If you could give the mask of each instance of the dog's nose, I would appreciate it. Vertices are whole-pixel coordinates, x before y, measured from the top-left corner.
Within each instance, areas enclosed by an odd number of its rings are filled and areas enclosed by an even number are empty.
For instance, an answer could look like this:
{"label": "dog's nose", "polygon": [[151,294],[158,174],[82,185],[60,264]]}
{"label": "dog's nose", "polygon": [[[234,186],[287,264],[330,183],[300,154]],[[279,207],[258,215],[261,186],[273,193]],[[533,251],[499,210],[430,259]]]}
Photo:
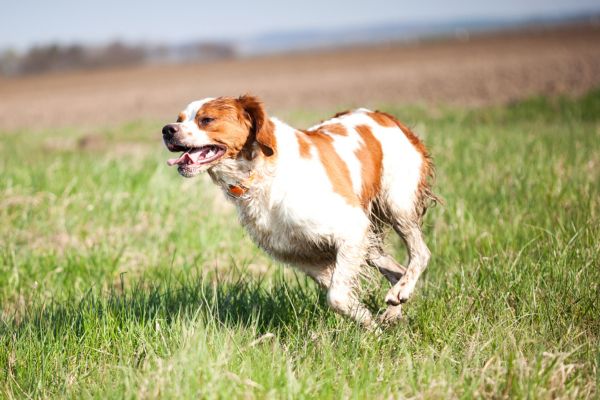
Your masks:
{"label": "dog's nose", "polygon": [[162,132],[164,138],[167,139],[171,139],[179,130],[179,126],[174,124],[168,124],[163,127]]}

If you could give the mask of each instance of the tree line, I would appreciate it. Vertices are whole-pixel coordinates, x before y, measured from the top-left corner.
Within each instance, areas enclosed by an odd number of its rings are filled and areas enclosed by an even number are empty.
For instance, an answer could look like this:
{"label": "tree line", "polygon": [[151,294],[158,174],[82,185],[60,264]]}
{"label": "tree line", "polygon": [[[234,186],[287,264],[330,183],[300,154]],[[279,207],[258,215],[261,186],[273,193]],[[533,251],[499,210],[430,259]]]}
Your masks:
{"label": "tree line", "polygon": [[195,43],[177,46],[145,45],[132,45],[117,41],[101,46],[87,46],[79,44],[67,45],[52,44],[32,47],[24,53],[19,53],[13,50],[4,50],[0,55],[0,73],[8,76],[34,74],[50,72],[138,65],[146,63],[207,61],[234,57],[236,53],[235,47],[227,43]]}

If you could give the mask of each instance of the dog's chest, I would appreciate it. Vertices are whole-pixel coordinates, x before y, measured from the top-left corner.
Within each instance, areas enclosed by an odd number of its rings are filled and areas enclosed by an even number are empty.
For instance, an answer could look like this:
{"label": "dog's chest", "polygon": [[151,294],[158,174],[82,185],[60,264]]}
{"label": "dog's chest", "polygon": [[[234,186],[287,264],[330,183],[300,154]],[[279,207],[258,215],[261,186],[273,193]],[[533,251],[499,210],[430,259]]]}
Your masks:
{"label": "dog's chest", "polygon": [[298,265],[307,265],[327,264],[335,261],[335,252],[329,235],[319,229],[311,220],[311,215],[304,210],[294,209],[280,203],[273,204],[267,196],[260,195],[237,204],[241,223],[246,229],[256,244],[276,259],[286,263]]}

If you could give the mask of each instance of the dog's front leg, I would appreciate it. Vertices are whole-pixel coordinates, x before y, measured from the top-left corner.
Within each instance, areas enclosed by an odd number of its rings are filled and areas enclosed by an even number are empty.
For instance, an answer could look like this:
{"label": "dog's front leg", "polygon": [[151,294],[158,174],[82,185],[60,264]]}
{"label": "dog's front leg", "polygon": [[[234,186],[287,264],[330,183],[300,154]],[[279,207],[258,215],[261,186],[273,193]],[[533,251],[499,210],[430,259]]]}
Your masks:
{"label": "dog's front leg", "polygon": [[358,240],[346,240],[339,245],[336,261],[327,295],[327,299],[329,306],[339,313],[355,320],[364,326],[371,327],[374,323],[372,316],[369,310],[358,300],[356,291],[361,271],[361,267],[364,262],[366,253],[366,247],[365,238]]}

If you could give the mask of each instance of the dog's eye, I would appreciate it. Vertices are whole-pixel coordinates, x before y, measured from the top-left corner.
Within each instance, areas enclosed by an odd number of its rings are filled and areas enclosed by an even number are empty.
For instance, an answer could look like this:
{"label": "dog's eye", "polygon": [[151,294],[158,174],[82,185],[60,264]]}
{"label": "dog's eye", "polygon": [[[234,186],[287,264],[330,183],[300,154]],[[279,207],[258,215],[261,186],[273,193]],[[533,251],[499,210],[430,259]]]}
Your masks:
{"label": "dog's eye", "polygon": [[214,122],[214,118],[206,117],[205,117],[200,120],[201,125],[206,125],[212,122],[213,120]]}

